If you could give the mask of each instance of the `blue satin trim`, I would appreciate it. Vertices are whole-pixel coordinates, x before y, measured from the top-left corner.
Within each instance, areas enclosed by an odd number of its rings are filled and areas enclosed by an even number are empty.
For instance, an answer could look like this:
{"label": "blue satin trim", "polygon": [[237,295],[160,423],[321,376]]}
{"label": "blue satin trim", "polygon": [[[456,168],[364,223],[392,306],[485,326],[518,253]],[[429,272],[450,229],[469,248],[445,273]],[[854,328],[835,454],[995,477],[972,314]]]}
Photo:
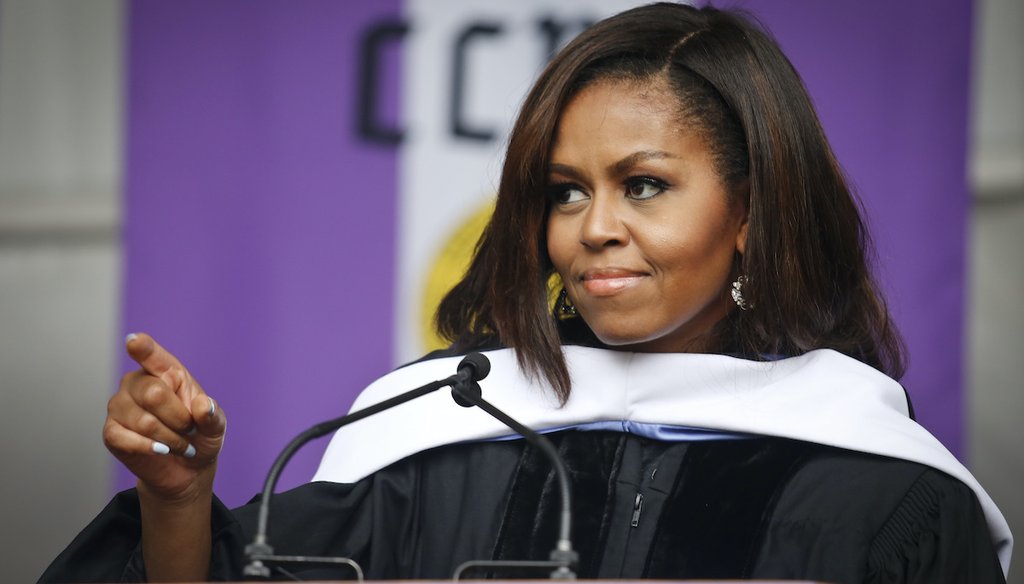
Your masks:
{"label": "blue satin trim", "polygon": [[[651,423],[643,423],[624,420],[620,421],[597,421],[544,429],[537,432],[543,434],[567,430],[588,431],[613,431],[632,434],[655,440],[670,442],[685,442],[734,440],[755,438],[755,435],[681,426]],[[493,441],[511,440],[522,438],[518,433],[489,439]]]}

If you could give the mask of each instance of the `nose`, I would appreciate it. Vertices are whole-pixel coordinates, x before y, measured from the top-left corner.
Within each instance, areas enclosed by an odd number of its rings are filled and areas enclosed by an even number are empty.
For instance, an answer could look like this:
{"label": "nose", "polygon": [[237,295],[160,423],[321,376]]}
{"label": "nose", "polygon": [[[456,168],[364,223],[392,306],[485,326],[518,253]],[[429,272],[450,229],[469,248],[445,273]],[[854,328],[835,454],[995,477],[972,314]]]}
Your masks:
{"label": "nose", "polygon": [[595,249],[619,245],[625,245],[629,240],[629,232],[626,225],[623,221],[622,210],[616,199],[620,197],[608,196],[594,196],[584,213],[580,233],[580,241],[584,246]]}

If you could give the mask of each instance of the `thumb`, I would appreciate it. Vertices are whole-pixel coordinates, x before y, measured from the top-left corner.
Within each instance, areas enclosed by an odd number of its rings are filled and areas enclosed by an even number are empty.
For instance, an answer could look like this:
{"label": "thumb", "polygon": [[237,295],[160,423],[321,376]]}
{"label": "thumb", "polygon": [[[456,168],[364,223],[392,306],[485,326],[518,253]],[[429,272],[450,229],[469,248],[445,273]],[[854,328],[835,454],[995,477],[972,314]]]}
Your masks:
{"label": "thumb", "polygon": [[226,416],[215,400],[206,394],[201,394],[192,398],[191,407],[195,433],[191,438],[193,443],[201,454],[216,456],[220,449],[226,431]]}

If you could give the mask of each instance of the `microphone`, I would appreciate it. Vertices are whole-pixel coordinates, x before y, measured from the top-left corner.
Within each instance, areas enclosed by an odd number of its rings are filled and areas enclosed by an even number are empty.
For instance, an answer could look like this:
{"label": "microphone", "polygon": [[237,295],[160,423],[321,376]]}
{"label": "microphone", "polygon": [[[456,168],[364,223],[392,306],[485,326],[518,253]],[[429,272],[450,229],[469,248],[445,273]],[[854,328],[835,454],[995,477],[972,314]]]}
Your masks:
{"label": "microphone", "polygon": [[252,543],[246,546],[245,553],[249,563],[243,569],[244,577],[270,578],[270,569],[264,562],[289,563],[323,563],[348,565],[355,573],[359,581],[363,581],[363,572],[358,563],[348,558],[308,556],[285,556],[275,555],[267,537],[270,504],[274,490],[285,465],[303,445],[347,425],[391,408],[441,388],[469,384],[478,387],[477,382],[488,375],[490,368],[489,360],[477,352],[465,357],[457,367],[457,373],[446,378],[432,382],[365,408],[318,424],[301,433],[287,445],[275,460],[265,480],[258,512],[257,530]]}
{"label": "microphone", "polygon": [[476,382],[487,377],[490,371],[490,361],[483,354],[474,352],[465,356],[458,366],[457,377],[461,376],[459,380],[454,383],[451,391],[454,401],[459,405],[466,408],[473,407],[475,403],[464,398],[457,388],[463,388],[473,392],[479,397],[482,393],[479,386]]}
{"label": "microphone", "polygon": [[550,574],[550,579],[575,580],[576,576],[573,570],[579,555],[573,550],[571,542],[572,496],[568,474],[560,457],[550,440],[522,424],[483,398],[481,389],[477,381],[486,376],[490,369],[490,361],[481,353],[469,353],[460,364],[460,370],[464,365],[480,377],[468,375],[451,386],[452,398],[463,407],[478,407],[522,436],[532,445],[539,448],[550,459],[558,481],[561,503],[559,534],[555,549],[551,552],[549,561],[503,561],[477,560],[464,562],[456,570],[452,580],[460,580],[466,571],[483,568],[555,568]]}

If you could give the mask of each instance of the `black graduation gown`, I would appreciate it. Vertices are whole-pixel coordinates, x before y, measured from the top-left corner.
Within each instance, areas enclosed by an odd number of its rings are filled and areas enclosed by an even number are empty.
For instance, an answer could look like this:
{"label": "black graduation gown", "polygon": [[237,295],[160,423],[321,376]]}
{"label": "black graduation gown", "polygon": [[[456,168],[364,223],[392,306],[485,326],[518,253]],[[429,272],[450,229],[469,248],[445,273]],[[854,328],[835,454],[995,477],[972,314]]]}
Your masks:
{"label": "black graduation gown", "polygon": [[[570,430],[550,434],[565,460],[574,484],[574,546],[580,555],[578,574],[581,578],[705,579],[710,578],[810,579],[835,582],[972,583],[1005,582],[976,495],[960,481],[925,465],[783,438],[766,438],[666,443],[619,432]],[[275,496],[271,513],[269,538],[277,553],[353,557],[371,579],[450,578],[457,565],[469,559],[546,559],[557,535],[558,503],[553,474],[544,455],[521,440],[453,444],[413,455],[352,484],[315,482]],[[144,580],[137,497],[131,490],[118,495],[41,576],[43,582]],[[243,549],[255,529],[255,503],[230,511],[215,501],[212,523],[213,547],[210,575],[212,580],[241,579]],[[291,565],[286,568],[305,579],[348,578],[345,569]]]}

